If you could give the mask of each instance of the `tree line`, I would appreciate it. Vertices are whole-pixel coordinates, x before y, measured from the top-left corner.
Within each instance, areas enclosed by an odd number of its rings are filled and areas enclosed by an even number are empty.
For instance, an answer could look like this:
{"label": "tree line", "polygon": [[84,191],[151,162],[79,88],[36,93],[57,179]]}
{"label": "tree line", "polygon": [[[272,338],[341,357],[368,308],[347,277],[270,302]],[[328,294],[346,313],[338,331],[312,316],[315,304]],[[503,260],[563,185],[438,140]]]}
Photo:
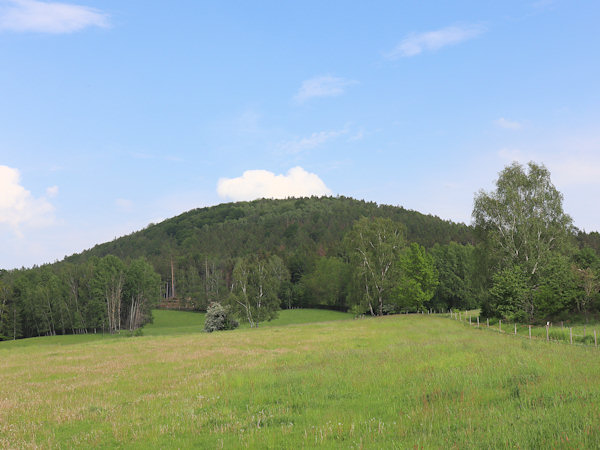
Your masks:
{"label": "tree line", "polygon": [[161,296],[161,286],[176,285],[177,296],[203,311],[217,301],[230,313],[254,326],[274,317],[279,308],[320,307],[377,315],[416,311],[481,308],[482,315],[534,323],[561,317],[588,316],[599,313],[600,234],[577,231],[562,209],[562,196],[551,183],[549,170],[532,162],[527,168],[515,163],[501,171],[494,192],[480,191],[475,198],[472,227],[454,223],[400,208],[339,197],[268,200],[227,204],[195,210],[71,257],[53,265],[0,272],[0,335],[3,339],[38,335],[133,330],[150,320],[150,310]]}
{"label": "tree line", "polygon": [[75,264],[66,262],[27,269],[0,272],[0,339],[16,339],[21,337],[44,336],[61,334],[104,333],[116,333],[122,330],[136,330],[151,320],[151,310],[157,303],[159,296],[160,277],[149,263],[141,257],[126,263],[112,254],[101,258],[94,257],[83,263]]}

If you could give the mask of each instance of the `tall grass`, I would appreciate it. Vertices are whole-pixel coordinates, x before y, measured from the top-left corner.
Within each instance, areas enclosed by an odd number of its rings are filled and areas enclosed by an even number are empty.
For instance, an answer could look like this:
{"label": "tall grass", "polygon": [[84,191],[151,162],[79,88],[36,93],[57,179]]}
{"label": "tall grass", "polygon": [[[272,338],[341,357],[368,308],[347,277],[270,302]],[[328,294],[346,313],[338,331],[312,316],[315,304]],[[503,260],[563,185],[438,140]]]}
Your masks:
{"label": "tall grass", "polygon": [[594,348],[549,345],[543,341],[520,340],[496,333],[477,333],[458,322],[435,316],[419,315],[269,327],[208,334],[201,333],[94,341],[66,346],[54,345],[20,347],[0,346],[0,447],[86,447],[90,446],[139,448],[160,447],[178,448],[197,447],[301,448],[305,447],[400,448],[416,447],[433,448],[508,447],[531,448],[598,448],[600,444],[600,356]]}

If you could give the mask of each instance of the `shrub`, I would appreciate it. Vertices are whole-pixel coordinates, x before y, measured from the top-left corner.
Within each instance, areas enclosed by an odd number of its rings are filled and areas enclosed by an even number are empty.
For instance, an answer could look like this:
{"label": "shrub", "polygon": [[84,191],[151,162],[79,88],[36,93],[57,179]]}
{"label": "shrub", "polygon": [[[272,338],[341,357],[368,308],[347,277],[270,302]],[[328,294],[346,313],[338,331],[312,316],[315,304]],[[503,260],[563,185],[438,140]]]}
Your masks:
{"label": "shrub", "polygon": [[228,307],[223,307],[219,302],[212,302],[209,306],[207,310],[204,327],[204,331],[209,332],[234,329],[239,326],[238,322],[231,317]]}

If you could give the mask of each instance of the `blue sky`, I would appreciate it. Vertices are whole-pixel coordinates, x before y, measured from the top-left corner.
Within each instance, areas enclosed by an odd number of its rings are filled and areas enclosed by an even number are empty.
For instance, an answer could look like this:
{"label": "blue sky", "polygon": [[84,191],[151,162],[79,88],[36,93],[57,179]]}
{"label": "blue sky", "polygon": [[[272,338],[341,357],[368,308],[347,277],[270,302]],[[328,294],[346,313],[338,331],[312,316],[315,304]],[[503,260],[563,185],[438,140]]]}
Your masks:
{"label": "blue sky", "polygon": [[404,207],[469,224],[474,194],[480,189],[491,190],[498,172],[512,161],[545,163],[555,184],[565,197],[564,206],[577,226],[588,231],[600,230],[600,40],[598,36],[600,5],[597,1],[411,2],[226,2],[72,1],[0,0],[0,269],[51,262],[193,208],[264,196],[337,194]]}

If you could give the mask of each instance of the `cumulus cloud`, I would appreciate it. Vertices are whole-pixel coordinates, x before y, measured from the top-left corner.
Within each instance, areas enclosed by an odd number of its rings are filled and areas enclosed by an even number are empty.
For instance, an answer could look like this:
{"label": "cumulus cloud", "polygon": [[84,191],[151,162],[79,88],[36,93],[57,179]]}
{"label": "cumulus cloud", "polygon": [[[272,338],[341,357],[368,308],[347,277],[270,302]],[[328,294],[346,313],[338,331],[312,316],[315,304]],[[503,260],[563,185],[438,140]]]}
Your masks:
{"label": "cumulus cloud", "polygon": [[[53,216],[54,206],[44,197],[36,198],[20,184],[20,174],[17,169],[0,165],[0,224],[6,224],[10,226],[16,234],[21,235],[21,226],[23,225],[36,227],[50,225],[53,221]],[[58,194],[58,188],[55,186],[48,188],[49,193]]]}
{"label": "cumulus cloud", "polygon": [[237,201],[247,201],[259,198],[272,198],[279,199],[291,197],[298,197],[331,195],[331,191],[316,174],[307,172],[301,167],[294,167],[285,174],[276,175],[272,172],[264,170],[246,170],[241,177],[233,178],[221,178],[218,182],[217,191],[219,196]]}
{"label": "cumulus cloud", "polygon": [[522,124],[520,122],[514,121],[509,120],[502,117],[494,121],[494,122],[497,126],[501,128],[513,130],[517,130],[522,128]]}
{"label": "cumulus cloud", "polygon": [[447,46],[455,45],[474,38],[485,32],[485,28],[479,25],[468,25],[466,26],[452,26],[428,32],[410,34],[405,38],[392,50],[385,55],[389,59],[394,60],[403,57],[410,57],[415,56],[425,51],[435,51]]}
{"label": "cumulus cloud", "polygon": [[310,136],[302,138],[281,143],[280,145],[280,149],[287,153],[295,154],[298,153],[315,148],[348,133],[347,128],[342,130],[335,130],[316,132],[312,133]]}
{"label": "cumulus cloud", "polygon": [[36,0],[9,0],[0,4],[0,30],[19,32],[34,32],[58,34],[75,32],[91,26],[108,27],[108,15],[94,8],[58,2],[44,2]]}
{"label": "cumulus cloud", "polygon": [[295,102],[299,103],[303,103],[312,98],[340,96],[344,93],[346,88],[357,83],[357,81],[327,75],[316,77],[303,81],[301,87],[294,97]]}

